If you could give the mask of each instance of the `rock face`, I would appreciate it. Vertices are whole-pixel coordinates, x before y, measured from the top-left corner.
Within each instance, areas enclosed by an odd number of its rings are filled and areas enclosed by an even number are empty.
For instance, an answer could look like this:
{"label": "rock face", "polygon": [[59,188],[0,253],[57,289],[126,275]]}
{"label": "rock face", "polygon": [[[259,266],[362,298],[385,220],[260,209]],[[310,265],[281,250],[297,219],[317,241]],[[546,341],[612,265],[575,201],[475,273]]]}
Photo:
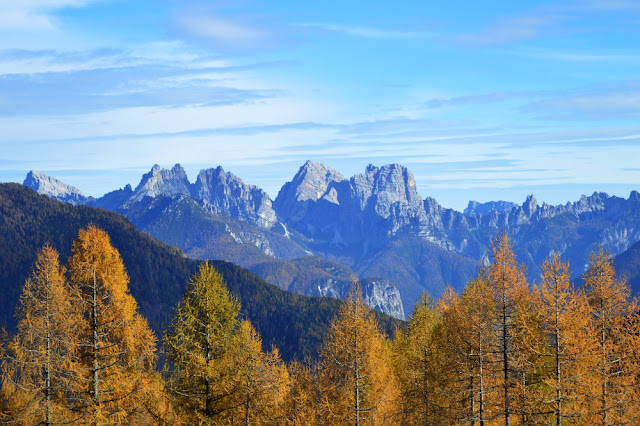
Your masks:
{"label": "rock face", "polygon": [[161,196],[171,196],[183,194],[190,195],[190,184],[185,171],[180,164],[176,164],[171,170],[163,169],[156,163],[149,173],[145,174],[133,193],[126,203],[130,203],[140,201],[145,197],[155,198]]}
{"label": "rock face", "polygon": [[[335,184],[346,180],[340,173],[322,164],[307,161],[300,169],[291,182],[287,182],[282,188],[274,202],[274,207],[278,212],[279,216],[285,220],[294,223],[302,221],[309,214],[309,210],[319,199],[324,198],[329,204],[339,204]],[[329,190],[329,185],[333,186]]]}
{"label": "rock face", "polygon": [[203,202],[205,206],[212,211],[221,213],[229,217],[242,220],[254,225],[267,229],[273,228],[277,221],[276,216],[272,207],[272,203],[268,195],[258,187],[246,184],[243,180],[230,173],[224,171],[221,166],[214,169],[202,170],[191,188],[191,193],[194,198]]}
{"label": "rock face", "polygon": [[634,190],[627,199],[596,192],[575,202],[555,206],[539,203],[532,194],[520,205],[503,201],[484,203],[470,202],[464,213],[444,208],[433,198],[421,198],[417,192],[415,179],[407,168],[397,164],[376,167],[371,164],[361,173],[349,178],[324,165],[307,161],[290,181],[283,186],[273,204],[266,193],[218,167],[202,171],[192,185],[180,164],[167,171],[155,165],[134,190],[129,186],[96,200],[86,198],[76,189],[38,172],[30,172],[24,184],[63,201],[95,205],[122,213],[140,228],[198,258],[219,258],[241,264],[283,288],[305,294],[344,297],[356,273],[361,280],[377,276],[364,291],[369,305],[400,318],[396,295],[401,299],[400,308],[409,313],[421,292],[427,290],[436,298],[448,283],[460,290],[476,273],[478,266],[486,260],[493,239],[501,232],[507,232],[513,242],[518,260],[526,265],[530,281],[539,281],[540,266],[551,253],[558,253],[571,262],[574,278],[583,272],[590,254],[600,243],[615,256],[640,240],[640,194]]}
{"label": "rock face", "polygon": [[338,173],[324,166],[307,162],[296,175],[292,181],[284,185],[277,198],[274,207],[279,219],[292,228],[313,239],[320,248],[324,250],[325,246],[351,250],[355,247],[366,250],[381,243],[390,237],[402,232],[410,232],[426,236],[430,235],[427,216],[423,205],[423,201],[416,191],[415,179],[408,169],[396,164],[387,165],[379,168],[369,165],[362,174],[358,174],[348,180]]}
{"label": "rock face", "polygon": [[32,170],[27,175],[23,184],[24,185],[40,193],[63,202],[75,205],[83,204],[87,203],[91,198],[84,196],[80,190],[57,179],[38,171]]}
{"label": "rock face", "polygon": [[379,310],[399,319],[405,320],[405,315],[400,294],[397,288],[387,279],[373,278],[368,278],[361,281],[363,296],[366,304],[373,309]]}
{"label": "rock face", "polygon": [[464,215],[471,217],[477,217],[481,216],[486,215],[492,212],[496,212],[498,214],[503,214],[507,213],[516,207],[517,207],[517,204],[509,202],[503,201],[494,201],[483,203],[479,203],[475,201],[469,201],[467,208],[464,211]]}

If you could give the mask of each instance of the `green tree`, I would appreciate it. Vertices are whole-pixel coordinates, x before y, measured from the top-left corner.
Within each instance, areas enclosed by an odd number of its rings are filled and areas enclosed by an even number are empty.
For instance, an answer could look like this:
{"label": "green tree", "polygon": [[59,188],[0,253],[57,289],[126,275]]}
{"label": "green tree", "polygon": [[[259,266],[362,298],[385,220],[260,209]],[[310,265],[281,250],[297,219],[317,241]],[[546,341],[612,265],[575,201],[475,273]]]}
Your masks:
{"label": "green tree", "polygon": [[177,307],[175,315],[164,337],[164,345],[167,357],[168,388],[176,403],[177,410],[182,413],[185,422],[220,423],[234,415],[234,410],[241,405],[239,364],[243,341],[238,317],[240,306],[237,300],[230,295],[226,288],[221,275],[206,262],[191,279],[183,296]]}

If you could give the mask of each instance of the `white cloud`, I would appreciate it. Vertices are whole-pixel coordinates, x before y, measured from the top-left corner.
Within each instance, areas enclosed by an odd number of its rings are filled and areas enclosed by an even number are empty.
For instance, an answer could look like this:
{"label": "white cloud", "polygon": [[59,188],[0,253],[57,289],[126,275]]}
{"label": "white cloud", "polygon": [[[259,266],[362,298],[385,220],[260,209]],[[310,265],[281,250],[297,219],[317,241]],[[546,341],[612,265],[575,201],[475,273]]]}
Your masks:
{"label": "white cloud", "polygon": [[363,26],[325,23],[298,23],[294,26],[317,29],[325,31],[341,33],[351,36],[372,39],[416,39],[433,38],[437,34],[423,31],[405,31],[401,30],[380,28]]}
{"label": "white cloud", "polygon": [[57,28],[57,21],[53,13],[56,10],[69,7],[84,7],[88,2],[85,0],[22,0],[18,1],[6,0],[0,3],[0,30],[51,30]]}

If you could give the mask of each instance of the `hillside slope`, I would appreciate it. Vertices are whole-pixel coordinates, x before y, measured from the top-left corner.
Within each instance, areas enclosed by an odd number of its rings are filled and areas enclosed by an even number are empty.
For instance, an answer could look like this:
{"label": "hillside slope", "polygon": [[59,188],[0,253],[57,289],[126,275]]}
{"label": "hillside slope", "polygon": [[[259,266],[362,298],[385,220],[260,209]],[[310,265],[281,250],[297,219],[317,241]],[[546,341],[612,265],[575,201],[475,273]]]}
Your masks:
{"label": "hillside slope", "polygon": [[[0,290],[4,296],[0,301],[0,325],[6,325],[10,330],[14,325],[13,312],[23,284],[35,259],[36,252],[47,242],[59,251],[63,262],[69,257],[72,243],[80,229],[93,223],[108,232],[113,244],[120,252],[131,280],[129,289],[140,305],[141,312],[159,336],[172,315],[173,308],[181,296],[189,278],[196,270],[198,262],[187,258],[177,249],[162,243],[139,231],[124,216],[101,209],[62,203],[17,184],[0,184]],[[306,297],[286,292],[266,282],[251,272],[227,262],[213,261],[214,266],[223,274],[230,290],[241,302],[243,315],[251,321],[262,335],[266,347],[276,344],[285,359],[317,355],[323,337],[331,320],[336,313],[340,302],[330,298]],[[378,317],[384,330],[391,333],[401,323],[381,313]]]}

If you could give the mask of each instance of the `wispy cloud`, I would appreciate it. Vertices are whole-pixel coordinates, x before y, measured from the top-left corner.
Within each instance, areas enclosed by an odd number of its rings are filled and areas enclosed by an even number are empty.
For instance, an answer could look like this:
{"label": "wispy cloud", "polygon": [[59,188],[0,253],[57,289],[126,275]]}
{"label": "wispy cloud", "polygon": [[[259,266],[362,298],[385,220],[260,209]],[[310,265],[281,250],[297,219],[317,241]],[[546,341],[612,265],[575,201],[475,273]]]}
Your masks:
{"label": "wispy cloud", "polygon": [[536,38],[552,28],[557,24],[564,21],[566,17],[557,13],[538,12],[527,15],[521,15],[504,18],[498,22],[485,28],[478,32],[459,35],[457,40],[464,45],[503,45],[529,39]]}
{"label": "wispy cloud", "polygon": [[60,9],[71,7],[85,7],[89,2],[89,0],[29,0],[13,1],[8,0],[0,2],[0,30],[50,30],[57,27],[58,23],[55,17],[54,12]]}
{"label": "wispy cloud", "polygon": [[439,35],[432,32],[413,30],[405,30],[345,24],[323,23],[297,23],[293,25],[298,27],[312,29],[321,31],[345,34],[345,35],[370,39],[429,39],[437,37]]}
{"label": "wispy cloud", "polygon": [[173,10],[170,15],[171,21],[170,27],[177,34],[182,37],[200,42],[219,51],[230,53],[236,53],[240,51],[250,51],[274,47],[282,42],[280,34],[283,30],[272,21],[264,17],[255,16],[237,15],[221,12],[210,6],[197,5]]}
{"label": "wispy cloud", "polygon": [[521,99],[528,99],[541,97],[556,93],[551,91],[505,91],[473,95],[445,98],[437,98],[428,100],[423,104],[428,108],[439,108],[449,106],[462,106],[476,104],[482,104],[511,101]]}
{"label": "wispy cloud", "polygon": [[640,85],[633,84],[627,87],[616,87],[607,89],[569,92],[562,96],[557,96],[532,102],[519,108],[520,111],[531,114],[537,117],[552,120],[600,120],[634,118],[640,117]]}
{"label": "wispy cloud", "polygon": [[617,52],[610,49],[606,52],[587,50],[563,51],[551,49],[543,49],[538,48],[534,49],[521,49],[505,51],[505,53],[523,57],[557,61],[578,62],[640,62],[640,51],[621,51]]}

